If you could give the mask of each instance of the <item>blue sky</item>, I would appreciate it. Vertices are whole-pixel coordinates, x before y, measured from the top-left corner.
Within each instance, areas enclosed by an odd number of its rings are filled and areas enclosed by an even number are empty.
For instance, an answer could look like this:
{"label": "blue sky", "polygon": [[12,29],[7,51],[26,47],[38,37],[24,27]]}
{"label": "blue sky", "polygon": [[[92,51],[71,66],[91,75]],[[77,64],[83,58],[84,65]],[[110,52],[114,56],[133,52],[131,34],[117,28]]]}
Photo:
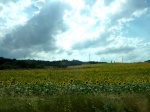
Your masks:
{"label": "blue sky", "polygon": [[20,59],[27,58],[25,59],[53,60],[57,60],[66,59],[70,60],[75,59],[85,61],[89,61],[89,53],[92,61],[105,61],[110,62],[111,60],[117,62],[121,62],[123,57],[125,62],[136,62],[150,60],[150,36],[149,38],[150,30],[150,0],[0,0],[0,56],[3,57]]}

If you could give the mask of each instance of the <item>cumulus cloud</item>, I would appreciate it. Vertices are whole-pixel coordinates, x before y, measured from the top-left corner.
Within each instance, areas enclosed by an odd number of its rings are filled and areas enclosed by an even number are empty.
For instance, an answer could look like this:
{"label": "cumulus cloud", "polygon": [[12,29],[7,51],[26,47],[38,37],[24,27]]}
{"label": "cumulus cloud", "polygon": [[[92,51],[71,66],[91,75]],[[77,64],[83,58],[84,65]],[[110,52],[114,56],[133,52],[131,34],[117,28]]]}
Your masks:
{"label": "cumulus cloud", "polygon": [[[95,11],[93,13],[93,10],[89,10],[91,11],[90,13],[94,15],[93,19],[96,16],[98,19],[94,19],[97,20],[99,24],[100,22],[99,26],[96,27],[99,28],[103,27],[105,29],[101,32],[100,30],[98,37],[94,37],[89,39],[85,39],[85,40],[74,44],[72,48],[75,49],[83,49],[95,47],[100,47],[105,46],[106,48],[104,52],[109,53],[110,51],[110,53],[114,52],[115,53],[119,53],[119,51],[131,51],[136,48],[134,48],[129,46],[124,46],[125,42],[124,42],[120,44],[120,48],[115,48],[115,47],[110,49],[109,47],[107,50],[107,46],[110,46],[110,44],[114,43],[112,40],[110,43],[110,39],[112,36],[115,37],[121,36],[124,29],[123,29],[125,25],[126,25],[130,22],[135,20],[136,18],[141,16],[146,13],[148,9],[146,1],[142,1],[140,0],[136,1],[132,1],[124,0],[123,2],[121,1],[116,0],[115,2],[104,1],[104,3],[97,1],[94,7],[94,8],[99,9],[100,13],[99,11],[99,15],[96,15],[95,15]],[[100,14],[101,13],[101,9],[99,6],[102,5],[103,3],[104,11],[106,8],[105,14],[103,15]],[[132,46],[133,43],[131,42],[127,42]],[[103,16],[105,18],[103,19],[99,18],[99,17]],[[123,39],[126,40],[131,37],[127,37]],[[112,9],[115,8],[116,8],[116,10]],[[114,10],[114,12],[111,11]],[[93,17],[88,17],[91,18]],[[133,40],[134,38],[131,40]],[[98,4],[99,2],[99,5]],[[96,13],[97,14],[97,12]]]}
{"label": "cumulus cloud", "polygon": [[93,7],[93,5],[98,1],[96,0],[84,0],[85,5],[87,5],[91,7]]}
{"label": "cumulus cloud", "polygon": [[[0,5],[0,50],[1,56],[6,56],[18,58],[22,57],[25,54],[30,58],[34,57],[45,58],[49,57],[49,55],[55,59],[60,59],[65,58],[69,59],[75,57],[81,60],[89,60],[85,57],[91,53],[96,60],[98,56],[101,60],[108,60],[116,58],[120,54],[125,56],[127,60],[136,60],[136,61],[148,58],[149,53],[147,49],[149,48],[149,29],[150,9],[149,11],[150,3],[148,0],[107,0],[28,0],[24,1],[16,0],[1,0]],[[141,55],[144,50],[146,52],[144,54],[145,58]],[[138,54],[139,57],[134,55]]]}
{"label": "cumulus cloud", "polygon": [[10,0],[12,1],[8,0],[1,0],[0,2],[4,4],[11,3],[9,2],[14,2],[15,3],[19,1],[20,0]]}
{"label": "cumulus cloud", "polygon": [[115,44],[110,44],[109,46],[105,47],[104,47],[96,53],[97,55],[106,54],[111,54],[109,55],[114,54],[126,54],[130,52],[131,52],[136,49],[136,47],[132,45],[122,44],[124,45],[120,44],[117,45],[117,42],[115,46]]}
{"label": "cumulus cloud", "polygon": [[96,48],[102,46],[100,47],[105,46],[110,43],[109,39],[107,38],[110,37],[110,33],[101,33],[99,37],[95,38],[87,39],[83,41],[79,42],[73,44],[72,49],[76,50],[78,49],[82,50],[81,49],[85,50],[84,49],[92,48]]}
{"label": "cumulus cloud", "polygon": [[22,58],[25,55],[22,55],[23,53],[30,56],[32,53],[37,52],[45,51],[46,52],[55,51],[57,46],[55,44],[55,38],[54,36],[58,33],[64,31],[65,28],[63,24],[64,24],[63,21],[64,10],[68,8],[67,4],[62,2],[57,1],[55,2],[50,2],[43,7],[39,13],[35,15],[29,20],[27,22],[25,25],[19,26],[10,33],[5,35],[5,37],[2,41],[0,46],[1,46],[0,52],[4,52],[5,50],[5,53],[1,53],[5,56],[12,54],[17,56],[17,58],[20,57],[20,54]]}

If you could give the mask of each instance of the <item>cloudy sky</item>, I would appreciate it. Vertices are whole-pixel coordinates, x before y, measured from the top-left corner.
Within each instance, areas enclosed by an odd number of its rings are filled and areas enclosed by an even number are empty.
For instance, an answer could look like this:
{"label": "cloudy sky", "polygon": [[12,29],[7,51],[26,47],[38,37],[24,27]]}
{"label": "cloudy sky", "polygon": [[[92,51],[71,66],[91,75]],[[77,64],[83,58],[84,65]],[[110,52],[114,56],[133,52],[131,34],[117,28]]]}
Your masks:
{"label": "cloudy sky", "polygon": [[66,59],[70,60],[75,59],[85,61],[89,61],[89,54],[91,61],[105,61],[110,62],[111,60],[117,62],[122,61],[122,56],[125,62],[133,62],[150,60],[150,0],[0,0],[0,57],[14,58],[19,59],[28,59],[51,60],[49,61],[56,60]]}

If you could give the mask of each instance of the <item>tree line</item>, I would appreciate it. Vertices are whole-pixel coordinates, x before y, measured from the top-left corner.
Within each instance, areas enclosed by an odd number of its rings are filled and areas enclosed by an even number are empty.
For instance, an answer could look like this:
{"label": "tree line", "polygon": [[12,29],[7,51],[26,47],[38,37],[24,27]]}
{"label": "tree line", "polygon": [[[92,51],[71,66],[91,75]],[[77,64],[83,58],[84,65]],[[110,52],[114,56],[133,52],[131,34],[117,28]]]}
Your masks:
{"label": "tree line", "polygon": [[54,61],[50,61],[36,60],[24,59],[20,60],[7,58],[1,57],[0,58],[0,70],[11,69],[37,69],[50,67],[57,68],[67,68],[68,66],[72,66],[84,64],[92,64],[103,63],[107,63],[105,62],[101,62],[93,61],[85,62],[77,60],[71,60],[71,61],[63,59],[63,60]]}
{"label": "tree line", "polygon": [[33,69],[44,68],[48,66],[50,66],[56,68],[66,68],[68,66],[80,65],[84,63],[83,62],[78,60],[74,60],[70,61],[66,60],[50,61],[36,60],[28,60],[30,59],[26,60],[22,60],[12,59],[8,58],[0,57],[0,70],[9,69]]}

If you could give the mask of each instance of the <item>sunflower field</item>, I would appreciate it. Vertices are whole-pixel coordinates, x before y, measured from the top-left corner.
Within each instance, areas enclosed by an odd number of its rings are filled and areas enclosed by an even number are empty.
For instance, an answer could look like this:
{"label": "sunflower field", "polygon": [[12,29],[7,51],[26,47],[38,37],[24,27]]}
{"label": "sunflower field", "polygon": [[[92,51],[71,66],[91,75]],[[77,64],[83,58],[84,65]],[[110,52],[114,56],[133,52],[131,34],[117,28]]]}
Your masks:
{"label": "sunflower field", "polygon": [[8,70],[0,71],[0,89],[1,95],[35,95],[52,95],[60,92],[62,94],[91,94],[108,93],[119,94],[123,92],[132,93],[137,92],[135,93],[149,92],[150,90],[150,64],[145,64],[141,63],[143,64],[101,64],[89,65],[85,65],[70,67],[66,69],[57,69],[25,70]]}
{"label": "sunflower field", "polygon": [[12,97],[24,96],[22,97],[34,96],[39,97],[43,96],[49,97],[53,96],[66,95],[72,96],[73,95],[90,95],[94,96],[101,95],[110,95],[133,94],[146,94],[150,92],[150,64],[148,63],[114,63],[110,64],[88,64],[77,66],[71,66],[67,68],[63,69],[53,68],[42,69],[18,70],[4,70],[0,71],[0,97],[7,97],[14,96]]}

